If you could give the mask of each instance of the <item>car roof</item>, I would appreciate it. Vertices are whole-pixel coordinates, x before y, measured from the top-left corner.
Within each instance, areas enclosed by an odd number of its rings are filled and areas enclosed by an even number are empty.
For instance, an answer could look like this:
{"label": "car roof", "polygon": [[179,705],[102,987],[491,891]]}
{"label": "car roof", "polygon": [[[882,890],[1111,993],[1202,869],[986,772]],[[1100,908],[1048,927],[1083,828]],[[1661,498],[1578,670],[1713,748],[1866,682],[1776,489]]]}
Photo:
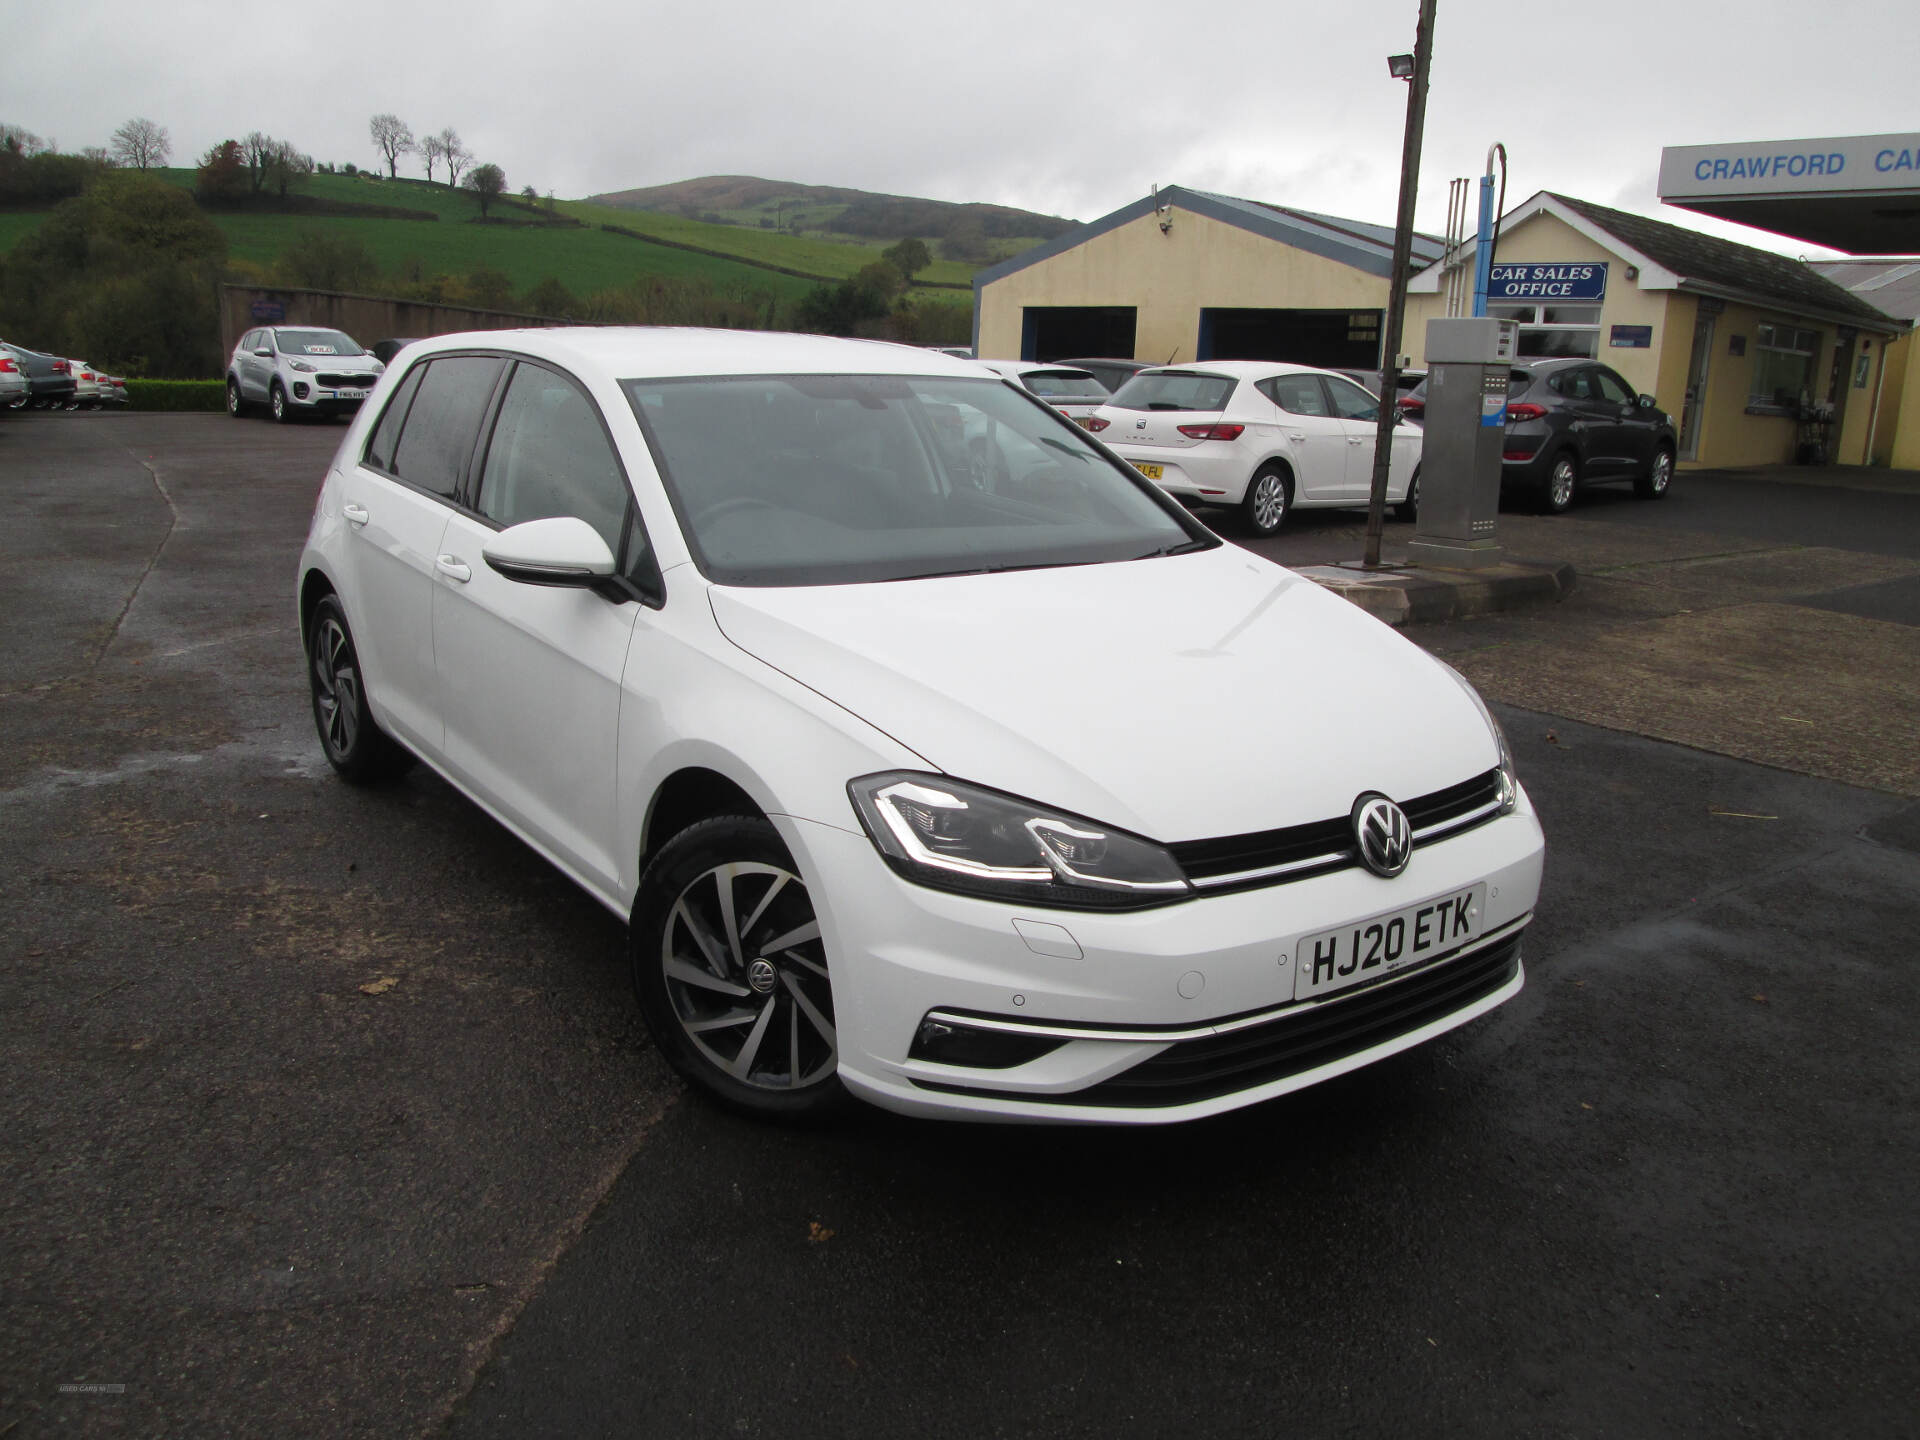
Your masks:
{"label": "car roof", "polygon": [[775,332],[643,326],[609,327],[561,327],[463,332],[423,339],[405,347],[407,362],[452,349],[510,349],[575,370],[612,379],[799,373],[826,374],[893,374],[980,379],[980,363],[951,357],[923,347],[886,342]]}
{"label": "car roof", "polygon": [[1154,373],[1169,371],[1213,374],[1224,378],[1257,379],[1296,373],[1317,374],[1337,373],[1319,367],[1287,362],[1239,360],[1185,362],[1149,368]]}

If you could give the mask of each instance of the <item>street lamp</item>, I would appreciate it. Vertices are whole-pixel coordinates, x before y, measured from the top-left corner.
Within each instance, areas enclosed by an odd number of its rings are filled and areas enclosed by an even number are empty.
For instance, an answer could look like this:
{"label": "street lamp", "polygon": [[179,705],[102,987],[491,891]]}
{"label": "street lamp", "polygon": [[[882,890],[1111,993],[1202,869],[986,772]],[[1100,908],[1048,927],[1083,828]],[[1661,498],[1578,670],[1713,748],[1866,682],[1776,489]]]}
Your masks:
{"label": "street lamp", "polygon": [[1390,73],[1396,78],[1410,80],[1401,172],[1401,181],[1386,323],[1383,336],[1384,350],[1364,564],[1367,569],[1379,569],[1394,424],[1397,417],[1398,386],[1406,287],[1410,271],[1412,232],[1437,0],[1421,0],[1414,54],[1388,57]]}

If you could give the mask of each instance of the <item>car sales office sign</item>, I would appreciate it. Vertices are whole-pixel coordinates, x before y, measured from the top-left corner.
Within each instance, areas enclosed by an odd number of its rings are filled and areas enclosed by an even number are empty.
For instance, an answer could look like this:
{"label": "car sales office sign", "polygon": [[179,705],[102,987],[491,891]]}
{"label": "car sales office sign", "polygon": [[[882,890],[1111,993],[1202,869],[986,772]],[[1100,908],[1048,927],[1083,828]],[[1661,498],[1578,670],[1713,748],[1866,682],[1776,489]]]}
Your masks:
{"label": "car sales office sign", "polygon": [[1487,296],[1490,302],[1584,301],[1593,302],[1604,300],[1606,290],[1608,266],[1607,262],[1546,262],[1542,263],[1498,263],[1491,266]]}

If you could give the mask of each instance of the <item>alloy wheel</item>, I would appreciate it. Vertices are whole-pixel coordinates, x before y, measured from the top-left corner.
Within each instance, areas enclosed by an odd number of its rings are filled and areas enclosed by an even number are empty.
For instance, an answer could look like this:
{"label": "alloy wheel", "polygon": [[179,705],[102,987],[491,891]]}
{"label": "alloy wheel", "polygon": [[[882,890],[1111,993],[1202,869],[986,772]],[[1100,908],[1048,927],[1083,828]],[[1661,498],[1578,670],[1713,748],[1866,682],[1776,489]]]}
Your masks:
{"label": "alloy wheel", "polygon": [[738,862],[717,865],[696,876],[675,898],[662,931],[660,962],[673,1015],[690,1044],[723,1073],[755,1089],[794,1092],[832,1080],[836,1074],[837,1046],[829,978],[818,924],[804,882],[790,870],[764,863]]}
{"label": "alloy wheel", "polygon": [[1250,506],[1250,512],[1255,525],[1262,533],[1270,533],[1279,528],[1284,518],[1286,506],[1286,494],[1284,481],[1279,475],[1269,472],[1255,478]]}
{"label": "alloy wheel", "polygon": [[1554,463],[1549,479],[1548,498],[1550,508],[1556,511],[1564,510],[1570,505],[1574,494],[1576,475],[1573,461],[1569,457],[1561,456]]}
{"label": "alloy wheel", "polygon": [[359,679],[356,660],[348,637],[337,620],[329,617],[322,622],[313,655],[314,701],[324,741],[335,758],[344,758],[353,752],[359,726]]}
{"label": "alloy wheel", "polygon": [[1652,493],[1657,496],[1664,493],[1671,482],[1673,470],[1673,456],[1663,448],[1656,455],[1649,478],[1649,487]]}

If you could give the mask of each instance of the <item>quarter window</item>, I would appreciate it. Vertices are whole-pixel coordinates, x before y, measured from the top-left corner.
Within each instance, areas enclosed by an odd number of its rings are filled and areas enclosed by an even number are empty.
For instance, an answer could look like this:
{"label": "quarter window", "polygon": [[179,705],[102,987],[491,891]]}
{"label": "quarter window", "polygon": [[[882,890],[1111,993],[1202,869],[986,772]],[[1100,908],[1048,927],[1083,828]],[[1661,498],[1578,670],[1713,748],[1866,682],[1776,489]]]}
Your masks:
{"label": "quarter window", "polygon": [[628,503],[628,486],[591,400],[567,379],[542,367],[522,362],[515,370],[501,405],[484,466],[477,509],[504,527],[539,519],[569,515],[586,521],[605,540],[611,552],[619,554]]}
{"label": "quarter window", "polygon": [[428,361],[413,404],[405,416],[389,470],[402,480],[447,498],[455,497],[484,412],[503,362],[494,356],[450,356]]}
{"label": "quarter window", "polygon": [[1757,326],[1755,357],[1750,387],[1749,406],[1789,408],[1796,406],[1810,389],[1820,338],[1818,331],[1776,323],[1762,323]]}
{"label": "quarter window", "polygon": [[393,468],[393,451],[402,425],[427,366],[416,366],[403,378],[382,415],[367,445],[364,462],[371,467],[390,472]]}

